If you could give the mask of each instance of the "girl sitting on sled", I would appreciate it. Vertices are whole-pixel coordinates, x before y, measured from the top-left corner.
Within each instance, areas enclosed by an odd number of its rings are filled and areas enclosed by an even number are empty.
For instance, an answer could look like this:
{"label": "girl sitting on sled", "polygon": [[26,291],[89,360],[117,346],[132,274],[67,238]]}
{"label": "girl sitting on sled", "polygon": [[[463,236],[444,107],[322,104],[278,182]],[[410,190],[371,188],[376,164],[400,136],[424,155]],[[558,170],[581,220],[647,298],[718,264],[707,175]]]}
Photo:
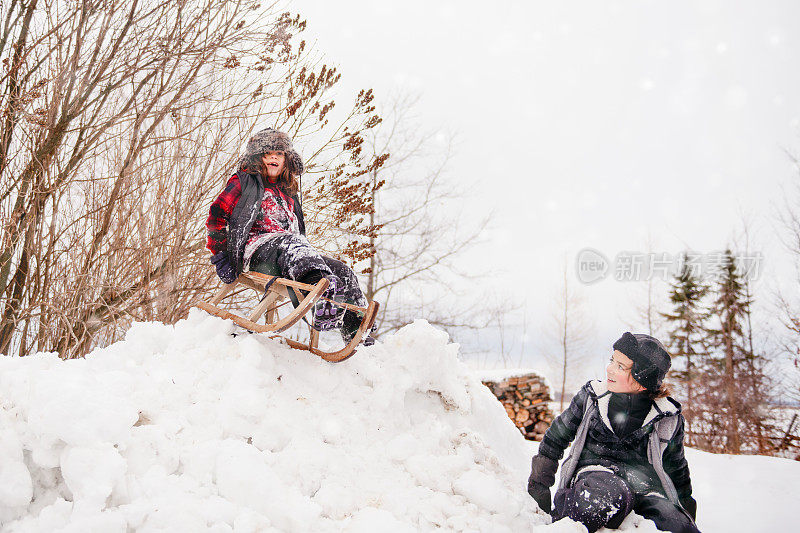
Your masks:
{"label": "girl sitting on sled", "polygon": [[[208,232],[207,248],[214,254],[211,259],[221,280],[225,283],[233,283],[242,272],[248,270],[290,279],[309,284],[315,284],[324,277],[330,282],[322,297],[363,307],[367,303],[354,272],[342,262],[320,254],[306,239],[303,213],[299,195],[298,177],[303,173],[303,161],[285,133],[269,128],[258,133],[249,140],[236,172],[228,181],[223,191],[211,205],[206,225]],[[360,326],[361,319],[355,314],[321,300],[315,308],[312,326],[319,331],[339,328],[344,342],[348,343]],[[375,341],[368,336],[363,342],[370,345]]]}
{"label": "girl sitting on sled", "polygon": [[591,533],[603,527],[617,529],[631,510],[653,521],[660,531],[698,533],[695,521],[697,503],[693,500],[689,470],[683,448],[684,422],[679,403],[669,397],[662,382],[671,363],[669,354],[658,340],[648,335],[626,333],[614,343],[605,382],[590,381],[574,397],[568,409],[558,416],[546,433],[533,462],[527,490],[543,511],[551,512],[550,486],[554,483],[558,462],[572,441],[571,455],[561,464],[561,478],[551,514],[554,520],[568,517],[584,524]]}

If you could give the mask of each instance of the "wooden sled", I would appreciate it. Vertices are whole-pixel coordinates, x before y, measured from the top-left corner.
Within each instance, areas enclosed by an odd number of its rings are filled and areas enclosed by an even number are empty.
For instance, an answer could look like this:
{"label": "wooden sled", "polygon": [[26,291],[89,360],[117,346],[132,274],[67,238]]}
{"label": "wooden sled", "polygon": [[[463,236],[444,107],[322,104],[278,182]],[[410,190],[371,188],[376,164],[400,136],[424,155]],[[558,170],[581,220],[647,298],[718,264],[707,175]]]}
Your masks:
{"label": "wooden sled", "polygon": [[[223,285],[214,297],[208,302],[199,302],[198,307],[215,316],[231,320],[238,325],[250,331],[261,333],[279,333],[288,329],[300,321],[313,307],[328,287],[328,280],[323,278],[315,286],[283,278],[278,278],[257,272],[244,272],[232,283]],[[378,302],[370,302],[366,308],[325,299],[338,307],[352,311],[362,316],[361,325],[349,343],[341,350],[330,352],[318,349],[319,332],[310,327],[310,342],[306,344],[278,335],[270,335],[271,338],[278,338],[293,348],[306,350],[330,362],[340,362],[352,356],[358,346],[374,324],[379,306]],[[261,299],[253,309],[249,317],[245,318],[229,311],[220,308],[219,304],[227,297],[232,295],[241,286],[255,290]],[[279,307],[285,304],[285,300],[291,300],[294,294],[297,305],[287,316],[279,319],[277,311]],[[262,316],[266,316],[266,324],[256,323]],[[307,292],[305,298],[300,291]]]}

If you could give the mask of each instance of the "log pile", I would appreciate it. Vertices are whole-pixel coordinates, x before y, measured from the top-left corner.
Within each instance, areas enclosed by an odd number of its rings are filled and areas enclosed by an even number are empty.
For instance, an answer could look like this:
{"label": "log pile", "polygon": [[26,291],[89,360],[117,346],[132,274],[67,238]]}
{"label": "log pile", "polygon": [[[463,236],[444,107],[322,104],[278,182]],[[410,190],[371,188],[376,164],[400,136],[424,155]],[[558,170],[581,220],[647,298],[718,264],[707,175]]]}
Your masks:
{"label": "log pile", "polygon": [[536,374],[526,374],[521,376],[509,377],[499,381],[482,381],[501,402],[504,406],[507,414],[528,440],[541,441],[545,432],[549,427],[553,419],[553,414],[547,402],[552,401],[549,389],[544,379]]}

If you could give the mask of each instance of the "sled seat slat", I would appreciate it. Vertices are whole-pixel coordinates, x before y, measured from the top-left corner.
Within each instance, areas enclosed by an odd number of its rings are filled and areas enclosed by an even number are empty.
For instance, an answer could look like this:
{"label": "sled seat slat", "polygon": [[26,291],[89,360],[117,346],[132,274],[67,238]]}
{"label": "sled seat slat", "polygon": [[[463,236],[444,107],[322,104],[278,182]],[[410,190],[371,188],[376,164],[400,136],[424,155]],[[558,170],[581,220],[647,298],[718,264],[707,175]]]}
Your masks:
{"label": "sled seat slat", "polygon": [[283,299],[280,295],[273,292],[269,292],[262,300],[253,310],[253,311],[249,317],[249,320],[256,322],[260,319],[267,310],[271,308],[279,301]]}

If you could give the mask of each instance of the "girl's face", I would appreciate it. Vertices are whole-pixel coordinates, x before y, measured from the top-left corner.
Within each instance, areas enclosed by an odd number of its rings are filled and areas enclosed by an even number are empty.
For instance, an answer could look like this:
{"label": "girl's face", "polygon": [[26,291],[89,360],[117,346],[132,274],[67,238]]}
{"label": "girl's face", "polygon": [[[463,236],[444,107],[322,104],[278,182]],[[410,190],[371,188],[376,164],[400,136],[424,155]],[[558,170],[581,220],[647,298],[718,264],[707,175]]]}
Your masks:
{"label": "girl's face", "polygon": [[277,179],[283,171],[285,162],[285,154],[281,151],[268,151],[262,157],[262,161],[267,171],[267,177]]}
{"label": "girl's face", "polygon": [[607,385],[609,391],[619,393],[637,393],[641,392],[645,389],[632,377],[631,372],[633,361],[620,351],[614,351],[612,355],[606,370],[607,374]]}

